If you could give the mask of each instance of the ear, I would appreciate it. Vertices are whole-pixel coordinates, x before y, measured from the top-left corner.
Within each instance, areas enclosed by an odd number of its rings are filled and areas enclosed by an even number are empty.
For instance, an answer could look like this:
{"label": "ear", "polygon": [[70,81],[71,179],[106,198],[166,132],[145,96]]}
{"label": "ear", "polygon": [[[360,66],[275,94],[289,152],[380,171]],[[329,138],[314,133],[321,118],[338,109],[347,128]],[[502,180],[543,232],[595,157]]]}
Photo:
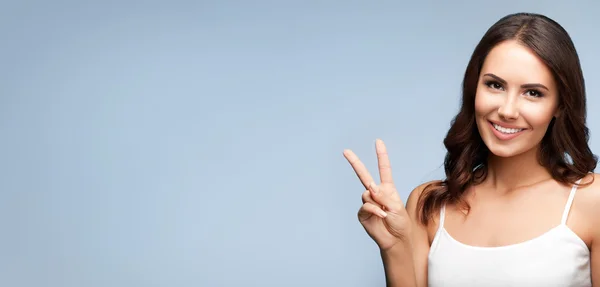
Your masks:
{"label": "ear", "polygon": [[561,108],[557,108],[557,109],[554,115],[554,118],[557,118],[561,116],[562,114],[562,110]]}

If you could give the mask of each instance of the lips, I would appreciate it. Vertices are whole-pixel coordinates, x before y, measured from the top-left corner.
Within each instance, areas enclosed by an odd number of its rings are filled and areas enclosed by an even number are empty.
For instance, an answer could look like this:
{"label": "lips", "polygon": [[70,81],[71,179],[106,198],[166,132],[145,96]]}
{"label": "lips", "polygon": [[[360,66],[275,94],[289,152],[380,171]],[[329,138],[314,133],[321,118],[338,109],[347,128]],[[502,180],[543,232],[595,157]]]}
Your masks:
{"label": "lips", "polygon": [[524,129],[518,128],[510,128],[504,127],[500,125],[492,123],[493,127],[497,130],[503,133],[507,134],[511,134],[519,132],[523,130]]}
{"label": "lips", "polygon": [[506,125],[502,125],[494,122],[489,121],[489,124],[492,131],[496,137],[500,140],[505,141],[513,139],[517,137],[523,133],[526,129],[513,126],[511,126],[507,127]]}

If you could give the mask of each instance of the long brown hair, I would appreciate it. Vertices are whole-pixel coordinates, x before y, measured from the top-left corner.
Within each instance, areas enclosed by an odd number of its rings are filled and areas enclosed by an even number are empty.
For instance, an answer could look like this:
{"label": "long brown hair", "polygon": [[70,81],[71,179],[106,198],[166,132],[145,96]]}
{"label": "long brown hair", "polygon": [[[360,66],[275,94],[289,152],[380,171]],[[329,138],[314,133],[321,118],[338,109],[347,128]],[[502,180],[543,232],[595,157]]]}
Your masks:
{"label": "long brown hair", "polygon": [[488,29],[475,49],[466,68],[462,85],[462,101],[460,111],[451,122],[451,126],[444,140],[447,151],[444,162],[446,179],[426,186],[419,199],[418,206],[420,221],[426,225],[435,213],[445,204],[465,204],[467,211],[469,207],[463,199],[463,193],[471,185],[481,183],[487,176],[486,164],[489,152],[478,131],[475,120],[475,97],[481,67],[488,53],[493,47],[506,40],[516,40],[530,49],[544,62],[551,71],[558,86],[560,116],[553,119],[541,143],[539,157],[540,164],[547,168],[556,181],[567,184],[575,184],[576,181],[595,169],[598,160],[588,147],[589,131],[586,125],[586,101],[584,80],[577,52],[569,35],[559,24],[546,16],[530,13],[517,13],[503,17]]}

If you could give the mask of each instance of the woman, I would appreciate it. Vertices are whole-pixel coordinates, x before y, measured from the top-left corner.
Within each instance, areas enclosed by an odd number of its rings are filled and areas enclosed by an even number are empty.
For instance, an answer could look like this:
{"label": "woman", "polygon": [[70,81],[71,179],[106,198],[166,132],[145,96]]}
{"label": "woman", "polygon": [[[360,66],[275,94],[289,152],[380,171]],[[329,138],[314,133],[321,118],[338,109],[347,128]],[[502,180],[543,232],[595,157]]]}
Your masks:
{"label": "woman", "polygon": [[359,221],[380,248],[388,286],[600,286],[600,186],[593,173],[597,159],[589,149],[584,82],[578,56],[569,35],[559,24],[543,15],[520,13],[503,17],[487,31],[473,53],[464,76],[462,106],[444,141],[447,151],[445,162],[446,179],[423,184],[412,191],[405,207],[395,189],[385,146],[381,140],[375,141],[381,184],[377,184],[353,152],[347,149],[343,152],[367,190],[362,195],[363,205],[358,213]]}

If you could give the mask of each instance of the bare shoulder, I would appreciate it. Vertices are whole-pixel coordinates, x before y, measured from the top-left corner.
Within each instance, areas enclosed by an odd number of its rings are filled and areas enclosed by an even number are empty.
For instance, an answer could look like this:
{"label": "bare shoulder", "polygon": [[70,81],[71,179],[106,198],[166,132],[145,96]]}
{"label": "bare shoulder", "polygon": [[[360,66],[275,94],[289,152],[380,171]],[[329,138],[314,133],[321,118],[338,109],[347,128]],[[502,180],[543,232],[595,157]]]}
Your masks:
{"label": "bare shoulder", "polygon": [[600,174],[592,173],[582,179],[578,188],[575,200],[575,207],[585,220],[591,224],[589,226],[596,230],[593,231],[600,236]]}
{"label": "bare shoulder", "polygon": [[584,200],[580,200],[581,204],[585,206],[592,205],[596,207],[600,207],[598,204],[600,204],[600,174],[595,173],[591,173],[585,177],[581,180],[580,185],[577,190],[577,196]]}
{"label": "bare shoulder", "polygon": [[422,234],[427,237],[429,244],[432,240],[435,234],[439,224],[438,220],[439,212],[436,212],[432,217],[436,219],[430,221],[427,225],[423,225],[420,221],[420,217],[418,205],[419,200],[424,191],[429,185],[434,184],[438,184],[442,182],[441,180],[435,180],[423,183],[413,189],[409,196],[407,200],[406,207],[409,216],[412,220],[413,224],[419,228],[416,228],[420,230],[424,233]]}
{"label": "bare shoulder", "polygon": [[426,187],[432,184],[442,183],[441,182],[441,180],[435,180],[427,182],[421,184],[413,189],[409,195],[408,199],[407,200],[406,207],[409,214],[410,215],[416,215],[418,202],[422,194]]}

